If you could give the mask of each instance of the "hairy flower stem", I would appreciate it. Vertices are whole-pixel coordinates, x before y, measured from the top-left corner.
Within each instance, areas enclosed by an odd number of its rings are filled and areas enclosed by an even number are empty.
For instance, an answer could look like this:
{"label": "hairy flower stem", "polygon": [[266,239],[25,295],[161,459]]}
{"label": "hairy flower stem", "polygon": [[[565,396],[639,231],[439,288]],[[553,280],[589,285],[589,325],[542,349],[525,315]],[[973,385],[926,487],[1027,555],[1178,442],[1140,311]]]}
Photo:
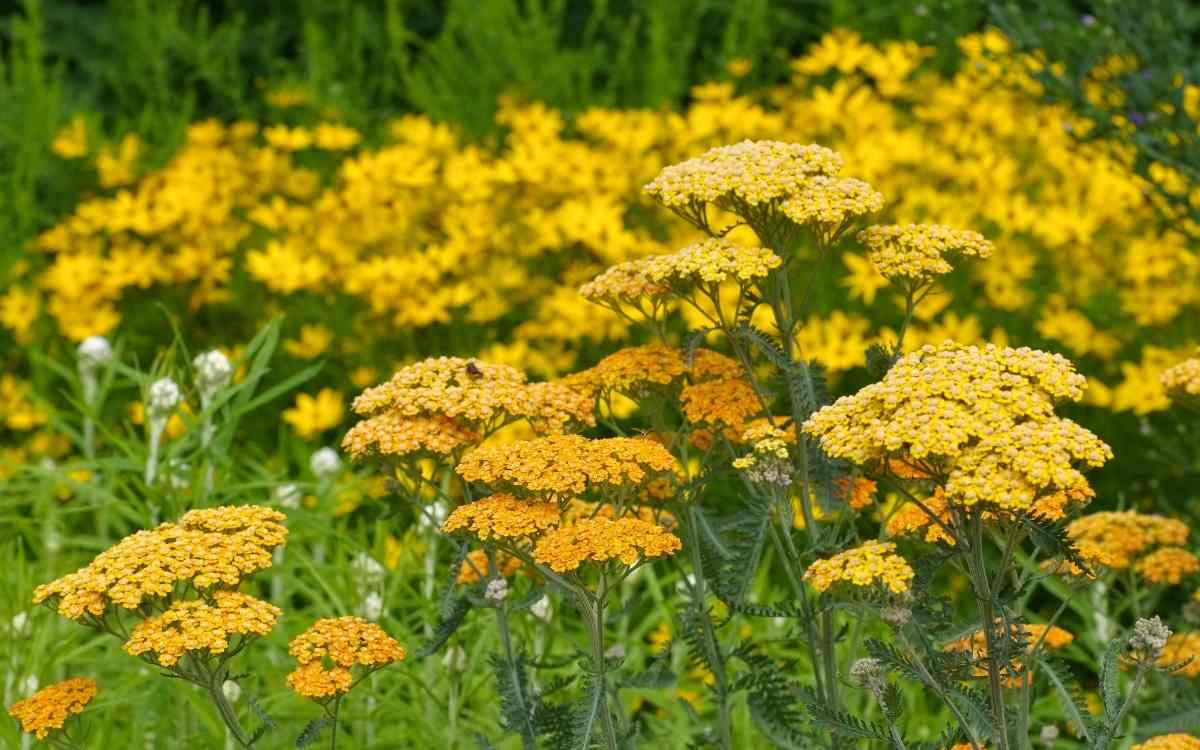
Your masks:
{"label": "hairy flower stem", "polygon": [[991,587],[987,573],[983,544],[983,525],[981,512],[975,511],[970,519],[972,535],[970,547],[966,552],[970,575],[981,618],[981,628],[985,636],[986,657],[990,702],[995,725],[993,733],[999,750],[1010,750],[1004,690],[1001,672],[1002,666],[998,651],[996,615]]}
{"label": "hairy flower stem", "polygon": [[712,667],[715,685],[714,691],[718,701],[718,729],[719,747],[732,750],[731,708],[727,688],[727,677],[725,669],[725,660],[714,630],[712,621],[705,606],[707,593],[707,582],[704,573],[700,549],[700,534],[695,516],[696,510],[690,503],[685,509],[683,514],[692,566],[694,579],[692,586],[695,600],[699,609],[698,620],[702,629],[703,643]]}
{"label": "hairy flower stem", "polygon": [[[507,613],[507,607],[502,603],[494,608],[497,619],[497,626],[504,654],[505,666],[509,670],[515,696],[518,702],[518,709],[522,717],[523,724],[520,728],[523,748],[527,750],[532,750],[535,746],[532,733],[525,729],[530,716],[530,712],[527,707],[513,648]],[[495,557],[495,551],[488,547],[487,552],[489,579],[493,579],[500,576]]]}
{"label": "hairy flower stem", "polygon": [[607,659],[605,654],[604,635],[604,609],[607,592],[606,577],[602,572],[597,593],[593,595],[582,591],[578,595],[580,609],[588,626],[593,671],[599,693],[598,709],[606,750],[619,750],[619,743],[615,725],[608,700]]}
{"label": "hairy flower stem", "polygon": [[340,711],[340,707],[343,695],[339,695],[334,701],[331,716],[332,724],[330,750],[336,750],[339,725],[338,720]]}
{"label": "hairy flower stem", "polygon": [[216,707],[221,718],[228,728],[233,737],[242,748],[252,748],[252,743],[242,728],[236,716],[236,712],[226,697],[222,688],[225,677],[224,671],[219,669],[214,672],[212,681],[205,686]]}

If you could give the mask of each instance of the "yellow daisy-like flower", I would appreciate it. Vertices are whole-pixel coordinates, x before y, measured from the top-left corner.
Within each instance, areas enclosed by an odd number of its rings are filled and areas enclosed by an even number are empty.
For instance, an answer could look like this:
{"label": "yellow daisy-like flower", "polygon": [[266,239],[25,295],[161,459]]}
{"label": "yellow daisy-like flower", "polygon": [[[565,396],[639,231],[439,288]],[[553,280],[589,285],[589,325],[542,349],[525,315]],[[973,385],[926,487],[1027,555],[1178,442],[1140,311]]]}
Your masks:
{"label": "yellow daisy-like flower", "polygon": [[845,583],[857,588],[866,588],[879,584],[894,594],[900,594],[908,590],[915,573],[905,559],[895,552],[895,543],[870,540],[858,546],[837,554],[829,558],[815,561],[805,573],[804,577],[818,592],[826,592],[839,583]]}
{"label": "yellow daisy-like flower", "polygon": [[323,388],[314,396],[302,393],[298,395],[294,406],[283,411],[283,420],[293,426],[299,436],[304,439],[312,439],[321,433],[338,425],[343,419],[345,412],[344,402],[341,394],[330,388]]}

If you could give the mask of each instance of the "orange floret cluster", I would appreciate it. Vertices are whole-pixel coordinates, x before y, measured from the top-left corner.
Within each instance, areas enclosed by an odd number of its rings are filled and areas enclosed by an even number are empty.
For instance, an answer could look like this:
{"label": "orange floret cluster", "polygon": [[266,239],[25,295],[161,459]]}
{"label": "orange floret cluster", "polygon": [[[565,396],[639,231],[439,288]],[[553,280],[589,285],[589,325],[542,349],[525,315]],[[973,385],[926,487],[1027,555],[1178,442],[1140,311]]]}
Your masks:
{"label": "orange floret cluster", "polygon": [[1130,750],[1200,750],[1200,738],[1180,733],[1172,733],[1151,738],[1142,743],[1134,745]]}
{"label": "orange floret cluster", "polygon": [[819,592],[825,592],[841,582],[856,587],[864,588],[880,584],[895,595],[908,591],[915,572],[903,557],[896,553],[895,543],[869,540],[856,547],[841,552],[831,557],[813,562],[805,573],[804,578]]}
{"label": "orange floret cluster", "polygon": [[1180,547],[1185,543],[1189,534],[1189,527],[1181,521],[1163,516],[1139,513],[1135,511],[1112,511],[1089,514],[1070,523],[1066,528],[1068,536],[1078,545],[1088,543],[1105,551],[1110,558],[1109,568],[1128,569],[1136,559],[1160,547]]}
{"label": "orange floret cluster", "polygon": [[[956,540],[948,530],[952,523],[949,506],[940,487],[935,489],[934,494],[922,501],[923,508],[915,502],[906,503],[889,518],[886,527],[887,535],[895,537],[899,536],[922,537],[928,543],[943,542],[951,546],[956,545]],[[930,514],[936,517],[937,523]]]}
{"label": "orange floret cluster", "polygon": [[508,493],[496,493],[476,501],[458,506],[451,512],[442,525],[442,531],[448,534],[465,531],[483,540],[495,539],[514,540],[530,538],[559,524],[561,515],[558,503],[550,502],[524,501]]}
{"label": "orange floret cluster", "polygon": [[528,383],[524,373],[512,367],[456,357],[436,357],[402,368],[387,382],[368,389],[355,399],[352,407],[360,415],[369,416],[387,413],[402,417],[436,416],[447,417],[479,428],[486,432],[514,419],[526,419],[538,429],[558,433],[571,424],[594,425],[593,402],[587,395],[560,383]]}
{"label": "orange floret cluster", "polygon": [[1200,572],[1200,559],[1190,551],[1179,547],[1163,547],[1145,556],[1135,563],[1134,570],[1148,583],[1178,585],[1184,579]]}
{"label": "orange floret cluster", "polygon": [[418,455],[448,456],[464,448],[477,444],[481,438],[478,432],[468,428],[451,418],[442,416],[426,416],[408,417],[392,410],[361,421],[349,430],[342,441],[342,448],[354,458],[359,459],[372,455],[395,457]]}
{"label": "orange floret cluster", "polygon": [[1189,632],[1185,633],[1175,633],[1169,637],[1157,662],[1158,667],[1164,667],[1186,661],[1190,659],[1188,663],[1175,673],[1191,678],[1195,678],[1200,675],[1200,632]]}
{"label": "orange floret cluster", "polygon": [[867,507],[874,503],[878,488],[877,483],[873,480],[862,477],[836,477],[834,481],[834,496],[848,505],[852,509],[859,510]]}
{"label": "orange floret cluster", "polygon": [[357,617],[349,616],[319,620],[289,643],[289,654],[298,661],[299,667],[288,676],[287,680],[290,687],[301,696],[317,700],[322,700],[347,692],[352,685],[352,668],[358,666],[377,669],[405,658],[405,649],[377,625]]}
{"label": "orange floret cluster", "polygon": [[691,367],[689,367],[686,350],[662,345],[645,345],[624,348],[600,360],[595,366],[568,376],[563,382],[574,388],[596,394],[612,392],[638,396],[655,387],[665,387],[679,383],[688,374],[693,382],[715,378],[735,378],[741,371],[740,365],[733,359],[707,349],[698,349],[694,352]]}
{"label": "orange floret cluster", "polygon": [[[478,582],[488,575],[489,568],[487,554],[484,550],[472,550],[461,563],[456,581],[460,586]],[[505,578],[510,577],[519,572],[524,564],[520,558],[498,549],[495,553],[495,561],[499,574]]]}
{"label": "orange floret cluster", "polygon": [[231,640],[237,637],[246,638],[265,635],[272,630],[282,612],[279,608],[239,592],[218,591],[213,594],[211,602],[203,600],[175,601],[161,614],[142,621],[133,630],[123,649],[133,656],[151,655],[152,660],[164,667],[174,667],[187,652],[206,652],[212,655],[224,654],[229,648]]}
{"label": "orange floret cluster", "polygon": [[573,572],[586,562],[601,563],[617,560],[627,566],[635,565],[639,560],[662,557],[673,554],[681,548],[681,540],[660,525],[640,518],[624,517],[613,519],[597,516],[565,525],[546,534],[538,541],[534,550],[534,560],[559,573]]}
{"label": "orange floret cluster", "polygon": [[558,435],[500,445],[480,447],[465,455],[456,469],[463,478],[496,486],[506,486],[536,493],[548,493],[559,499],[581,494],[591,489],[611,489],[642,484],[665,472],[673,471],[676,465],[673,456],[658,442],[641,438],[590,439],[575,435]]}
{"label": "orange floret cluster", "polygon": [[68,679],[51,685],[12,705],[8,710],[9,714],[19,722],[23,731],[35,734],[39,740],[44,739],[52,732],[63,729],[65,723],[71,716],[81,714],[87,705],[97,695],[97,687],[94,681],[88,678],[77,677]]}
{"label": "orange floret cluster", "polygon": [[802,428],[819,439],[826,454],[878,471],[895,458],[932,476],[944,487],[948,501],[964,506],[987,503],[1007,511],[1030,511],[1038,498],[1063,490],[1075,496],[1090,496],[1091,491],[1080,469],[1100,466],[1112,456],[1111,449],[1090,431],[1053,413],[1057,401],[1080,399],[1085,381],[1062,356],[1023,348],[965,346],[948,342],[939,346],[926,346],[900,359],[881,380],[816,412]]}
{"label": "orange floret cluster", "polygon": [[200,589],[236,586],[245,576],[272,565],[272,551],[286,542],[287,530],[282,524],[285,515],[273,509],[256,506],[226,506],[188,512],[177,523],[166,523],[153,530],[137,532],[96,557],[88,566],[36,589],[33,602],[55,604],[58,612],[68,619],[103,618],[111,605],[135,611],[147,601],[170,596],[178,583],[188,583]]}
{"label": "orange floret cluster", "polygon": [[[1010,626],[1010,638],[1019,639],[1025,644],[1026,651],[1032,651],[1035,646],[1042,649],[1055,650],[1066,647],[1074,641],[1074,635],[1063,628],[1038,624],[1017,625]],[[944,650],[950,652],[968,653],[975,662],[982,662],[988,658],[987,637],[980,629],[971,635],[959,639],[947,645]],[[1020,659],[1013,658],[1006,667],[1008,674],[1003,680],[1005,686],[1011,688],[1019,687],[1030,679]],[[982,665],[976,667],[972,672],[977,677],[987,677],[988,670]]]}
{"label": "orange floret cluster", "polygon": [[686,385],[680,392],[680,403],[685,417],[690,424],[725,428],[734,442],[739,441],[746,428],[748,422],[763,411],[763,405],[752,385],[741,377],[724,380],[713,380]]}
{"label": "orange floret cluster", "polygon": [[977,232],[953,229],[942,225],[870,226],[857,235],[858,240],[869,248],[868,257],[885,278],[914,285],[923,285],[937,276],[948,273],[953,269],[952,262],[965,257],[988,258],[992,252],[992,244]]}

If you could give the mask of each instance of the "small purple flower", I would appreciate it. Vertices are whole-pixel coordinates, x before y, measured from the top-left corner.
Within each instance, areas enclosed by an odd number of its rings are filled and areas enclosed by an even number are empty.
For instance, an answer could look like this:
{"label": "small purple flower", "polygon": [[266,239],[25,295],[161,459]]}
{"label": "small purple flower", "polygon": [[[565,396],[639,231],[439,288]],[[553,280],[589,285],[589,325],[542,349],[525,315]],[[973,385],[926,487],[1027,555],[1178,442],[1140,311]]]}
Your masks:
{"label": "small purple flower", "polygon": [[1097,22],[1097,20],[1092,14],[1086,14],[1080,17],[1080,21],[1082,25],[1089,28],[1094,26]]}

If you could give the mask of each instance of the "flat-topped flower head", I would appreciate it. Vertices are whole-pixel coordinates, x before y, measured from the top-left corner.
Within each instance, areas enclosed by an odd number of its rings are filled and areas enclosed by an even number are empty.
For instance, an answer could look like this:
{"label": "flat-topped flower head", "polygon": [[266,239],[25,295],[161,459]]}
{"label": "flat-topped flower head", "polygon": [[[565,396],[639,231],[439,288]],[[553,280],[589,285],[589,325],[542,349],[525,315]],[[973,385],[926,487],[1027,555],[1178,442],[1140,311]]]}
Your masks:
{"label": "flat-topped flower head", "polygon": [[454,419],[461,424],[487,432],[513,419],[526,419],[537,429],[554,432],[560,431],[570,424],[594,425],[593,404],[587,395],[559,383],[528,383],[524,374],[515,368],[456,357],[439,357],[425,360],[401,369],[387,382],[368,389],[355,399],[353,409],[361,415],[368,416],[389,413],[399,417],[440,416]]}
{"label": "flat-topped flower head", "polygon": [[607,269],[592,280],[582,285],[579,290],[580,295],[592,302],[612,304],[635,304],[644,298],[658,297],[666,293],[667,289],[664,285],[651,281],[644,273],[644,263],[639,259],[620,263]]}
{"label": "flat-topped flower head", "polygon": [[1200,572],[1200,558],[1188,550],[1180,547],[1162,547],[1138,560],[1134,566],[1135,572],[1148,583],[1176,585]]}
{"label": "flat-topped flower head", "polygon": [[641,272],[650,282],[676,290],[684,289],[692,285],[715,285],[730,281],[746,284],[766,277],[770,271],[782,265],[782,259],[769,249],[761,247],[737,245],[724,238],[708,238],[687,246],[673,253],[650,256],[641,260]]}
{"label": "flat-topped flower head", "polygon": [[681,549],[681,542],[676,536],[657,523],[634,517],[609,518],[598,516],[564,525],[542,536],[535,546],[533,559],[559,573],[573,572],[586,563],[602,564],[617,560],[625,566],[632,566],[640,561],[671,555]]}
{"label": "flat-topped flower head", "polygon": [[743,433],[741,442],[751,448],[749,452],[733,460],[732,466],[743,473],[749,481],[761,484],[785,487],[791,483],[792,466],[790,462],[789,441],[789,433],[768,422],[748,427]]}
{"label": "flat-topped flower head", "polygon": [[1161,383],[1172,400],[1181,403],[1200,407],[1200,356],[1196,356],[1171,367],[1164,371],[1161,376]]}
{"label": "flat-topped flower head", "polygon": [[394,411],[387,411],[359,422],[346,433],[341,447],[355,459],[361,459],[373,455],[398,458],[402,457],[449,456],[478,443],[482,439],[480,434],[451,418],[439,415],[409,417]]}
{"label": "flat-topped flower head", "polygon": [[362,618],[347,616],[318,620],[289,643],[289,654],[298,661],[299,667],[288,676],[287,680],[290,687],[301,696],[320,701],[346,693],[353,684],[352,667],[363,667],[371,671],[405,659],[405,649],[377,625]]}
{"label": "flat-topped flower head", "polygon": [[97,693],[96,683],[90,678],[75,677],[55,683],[12,705],[7,711],[20,724],[22,731],[34,734],[40,740],[45,739],[52,733],[63,729],[66,721],[73,716],[81,714]]}
{"label": "flat-topped flower head", "polygon": [[713,148],[698,157],[664,168],[655,179],[643,187],[647,194],[669,208],[682,209],[707,203],[716,203],[726,208],[738,202],[754,206],[798,193],[812,176],[833,175],[840,171],[843,161],[840,155],[830,149],[814,144],[805,145],[772,141],[747,141],[736,144]]}
{"label": "flat-topped flower head", "polygon": [[1132,746],[1131,750],[1200,750],[1200,739],[1190,735],[1179,733],[1159,735]]}
{"label": "flat-topped flower head", "polygon": [[837,554],[831,557],[813,562],[805,573],[804,578],[819,592],[825,592],[839,584],[846,584],[854,588],[868,588],[879,586],[894,594],[900,594],[908,591],[915,572],[903,557],[898,554],[894,543],[869,540],[860,545]]}
{"label": "flat-topped flower head", "polygon": [[507,493],[498,493],[457,507],[448,516],[442,526],[442,531],[447,534],[466,532],[484,541],[493,539],[508,540],[528,539],[558,525],[562,516],[558,503],[552,502],[526,501]]}
{"label": "flat-topped flower head", "polygon": [[743,378],[733,378],[726,380],[711,380],[687,385],[680,391],[680,403],[685,418],[692,425],[725,429],[734,443],[741,440],[749,423],[763,411],[763,405],[751,383]]}
{"label": "flat-topped flower head", "polygon": [[951,272],[954,262],[967,257],[988,258],[992,252],[992,244],[975,231],[953,229],[945,225],[879,225],[869,227],[858,233],[857,239],[868,247],[868,257],[884,277],[896,282],[919,286],[929,283],[933,278]]}
{"label": "flat-topped flower head", "polygon": [[216,508],[190,511],[177,522],[163,524],[153,530],[136,532],[96,557],[88,566],[36,589],[34,603],[53,603],[61,615],[70,619],[103,618],[111,606],[137,611],[146,601],[171,596],[178,584],[189,584],[199,589],[236,586],[243,578],[272,564],[272,551],[286,542],[287,530],[282,524],[285,516],[277,510],[259,506],[226,506]]}
{"label": "flat-topped flower head", "polygon": [[642,345],[622,349],[600,360],[595,366],[568,376],[564,381],[569,386],[596,394],[612,392],[638,397],[652,390],[676,386],[686,377],[693,382],[736,377],[741,373],[741,366],[733,359],[708,349],[696,349],[690,367],[685,349],[661,345]]}
{"label": "flat-topped flower head", "polygon": [[939,346],[927,346],[900,359],[881,380],[820,410],[803,425],[804,431],[819,439],[822,449],[833,458],[843,459],[872,471],[883,472],[896,460],[928,476],[944,487],[948,501],[963,506],[986,503],[1008,511],[1031,511],[1039,499],[1057,492],[1068,492],[1073,499],[1092,496],[1081,469],[1099,467],[1112,456],[1111,449],[1090,431],[1053,413],[1057,402],[1080,399],[1085,381],[1062,356],[1026,349],[965,346],[948,342]]}
{"label": "flat-topped flower head", "polygon": [[212,601],[197,600],[175,601],[163,613],[139,622],[122,648],[132,656],[145,656],[161,666],[170,668],[176,665],[185,654],[192,652],[216,656],[227,652],[233,640],[264,636],[272,630],[282,612],[278,607],[238,592],[218,591],[213,594]]}
{"label": "flat-topped flower head", "polygon": [[883,196],[867,183],[859,179],[816,176],[806,181],[799,191],[786,198],[781,205],[782,212],[795,223],[812,228],[822,236],[829,238],[858,218],[880,211],[884,204]]}
{"label": "flat-topped flower head", "polygon": [[575,435],[559,435],[493,446],[482,446],[465,455],[457,468],[458,473],[466,480],[538,494],[547,494],[560,502],[590,490],[612,490],[641,485],[675,468],[675,459],[660,443],[642,438],[622,438],[590,439]]}
{"label": "flat-topped flower head", "polygon": [[1067,525],[1066,532],[1076,546],[1091,545],[1104,551],[1109,560],[1106,566],[1119,570],[1127,569],[1140,558],[1160,548],[1182,547],[1185,543],[1190,532],[1187,524],[1179,520],[1159,515],[1139,513],[1135,511],[1108,511],[1095,513],[1080,517]]}

